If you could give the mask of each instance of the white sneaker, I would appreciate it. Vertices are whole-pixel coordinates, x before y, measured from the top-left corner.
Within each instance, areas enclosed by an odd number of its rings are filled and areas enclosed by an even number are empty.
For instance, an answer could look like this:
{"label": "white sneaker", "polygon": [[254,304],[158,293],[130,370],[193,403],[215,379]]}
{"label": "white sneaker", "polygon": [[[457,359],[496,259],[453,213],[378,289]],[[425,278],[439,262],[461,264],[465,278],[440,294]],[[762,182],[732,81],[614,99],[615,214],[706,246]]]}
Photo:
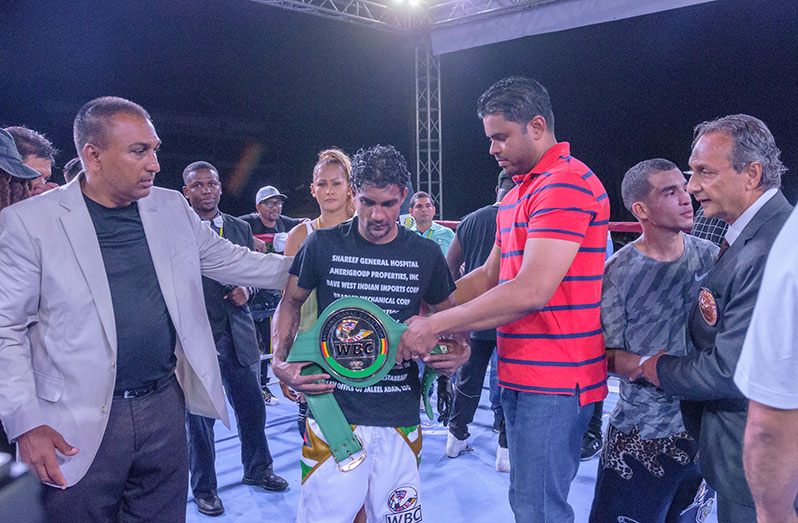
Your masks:
{"label": "white sneaker", "polygon": [[455,458],[459,456],[462,452],[474,450],[467,446],[467,440],[460,440],[456,437],[450,432],[447,432],[446,455],[450,458]]}
{"label": "white sneaker", "polygon": [[274,406],[279,404],[279,399],[271,393],[268,387],[263,387],[262,390],[265,406]]}
{"label": "white sneaker", "polygon": [[497,449],[495,467],[498,472],[510,472],[509,449],[499,446]]}

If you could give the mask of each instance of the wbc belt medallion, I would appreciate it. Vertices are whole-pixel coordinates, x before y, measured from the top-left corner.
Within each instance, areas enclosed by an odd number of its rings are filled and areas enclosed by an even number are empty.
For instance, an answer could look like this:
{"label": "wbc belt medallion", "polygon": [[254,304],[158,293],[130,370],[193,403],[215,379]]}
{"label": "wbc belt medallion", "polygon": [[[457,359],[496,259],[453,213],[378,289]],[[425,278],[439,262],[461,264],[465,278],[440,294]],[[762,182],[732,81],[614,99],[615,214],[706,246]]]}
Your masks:
{"label": "wbc belt medallion", "polygon": [[392,366],[394,362],[388,362],[388,334],[383,324],[377,316],[361,308],[348,307],[334,312],[328,316],[321,326],[319,337],[319,344],[323,359],[330,372],[335,378],[350,384],[363,386],[363,382],[368,381],[383,370],[387,362]]}

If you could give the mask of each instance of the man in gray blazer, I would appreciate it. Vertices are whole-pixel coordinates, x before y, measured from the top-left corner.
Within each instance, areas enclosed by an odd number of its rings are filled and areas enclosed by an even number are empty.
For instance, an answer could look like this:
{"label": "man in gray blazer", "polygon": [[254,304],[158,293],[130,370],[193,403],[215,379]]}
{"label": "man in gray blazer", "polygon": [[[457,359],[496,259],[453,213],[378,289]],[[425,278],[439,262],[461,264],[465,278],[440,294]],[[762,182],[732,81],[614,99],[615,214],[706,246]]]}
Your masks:
{"label": "man in gray blazer", "polygon": [[[218,355],[223,385],[235,413],[241,446],[241,456],[244,472],[243,482],[273,491],[286,490],[288,483],[273,472],[273,461],[265,435],[266,411],[260,387],[260,356],[254,322],[248,304],[250,292],[246,287],[230,285],[203,276],[202,280],[206,309]],[[218,210],[222,189],[217,169],[208,162],[198,161],[187,166],[183,172],[183,192],[192,208],[204,223],[222,238],[254,250],[254,243],[250,224]],[[225,510],[218,494],[215,467],[214,419],[189,413],[187,417],[191,489],[199,512],[212,516],[221,515]]]}
{"label": "man in gray blazer", "polygon": [[706,217],[722,219],[729,224],[716,265],[705,275],[695,275],[696,279],[702,279],[701,288],[690,315],[688,329],[697,352],[683,357],[663,355],[662,351],[642,364],[646,378],[666,391],[682,399],[682,412],[685,426],[699,441],[699,460],[702,472],[707,481],[718,493],[718,517],[719,523],[756,521],[754,502],[744,475],[742,456],[742,447],[748,403],[732,380],[753,310],[769,250],[792,208],[779,189],[784,168],[779,158],[780,152],[767,126],[759,119],[746,115],[731,115],[696,126],[690,163],[693,172],[687,189],[700,202]]}
{"label": "man in gray blazer", "polygon": [[283,288],[291,258],[256,253],[223,239],[201,223],[180,193],[153,187],[160,141],[145,109],[122,98],[103,97],[83,105],[74,122],[74,140],[86,172],[72,183],[0,211],[0,384],[0,415],[10,437],[18,442],[18,454],[48,486],[44,498],[48,521],[184,521],[188,470],[184,410],[228,421],[214,344],[204,305],[201,275],[238,285]]}

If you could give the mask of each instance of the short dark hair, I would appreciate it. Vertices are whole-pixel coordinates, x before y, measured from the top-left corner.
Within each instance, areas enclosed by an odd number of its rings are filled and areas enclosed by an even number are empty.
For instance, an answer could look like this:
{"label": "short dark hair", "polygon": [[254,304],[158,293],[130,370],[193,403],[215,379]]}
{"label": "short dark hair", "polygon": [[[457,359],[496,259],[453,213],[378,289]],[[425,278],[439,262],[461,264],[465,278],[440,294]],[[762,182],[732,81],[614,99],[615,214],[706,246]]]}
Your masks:
{"label": "short dark hair", "polygon": [[64,178],[67,183],[74,179],[83,171],[83,167],[81,161],[79,157],[75,157],[65,164],[63,170],[63,174]]}
{"label": "short dark hair", "polygon": [[679,170],[677,166],[672,162],[668,160],[659,158],[641,161],[628,170],[623,177],[621,189],[623,202],[626,209],[633,214],[632,207],[635,202],[641,201],[646,202],[652,188],[650,181],[650,177],[653,173],[662,171]]}
{"label": "short dark hair", "polygon": [[83,160],[83,148],[88,142],[101,148],[106,148],[108,143],[107,131],[111,118],[120,113],[125,113],[137,115],[151,121],[149,113],[141,106],[129,100],[119,97],[107,96],[94,99],[87,103],[78,111],[73,124],[73,138],[79,157]]}
{"label": "short dark hair", "polygon": [[781,186],[781,177],[787,170],[780,160],[781,150],[776,146],[774,137],[764,122],[757,118],[746,114],[736,114],[701,123],[695,127],[694,134],[693,147],[702,136],[714,132],[724,133],[733,139],[733,148],[729,160],[736,172],[741,172],[748,164],[759,161],[762,165],[762,173],[759,187],[766,189]]}
{"label": "short dark hair", "polygon": [[554,117],[550,97],[545,87],[536,80],[521,76],[512,76],[500,80],[492,85],[480,96],[477,106],[477,111],[479,118],[484,118],[489,115],[502,114],[506,120],[516,122],[523,127],[536,116],[540,115],[544,118],[548,132],[554,132]]}
{"label": "short dark hair", "polygon": [[54,158],[58,151],[48,139],[43,134],[23,126],[12,126],[4,129],[13,137],[17,149],[23,162],[29,156],[43,158],[54,163]]}
{"label": "short dark hair", "polygon": [[394,184],[402,190],[407,187],[410,177],[406,161],[402,154],[391,145],[386,146],[376,145],[367,149],[360,149],[352,158],[351,185],[357,193],[364,185],[372,185],[382,189]]}
{"label": "short dark hair", "polygon": [[183,171],[182,175],[183,183],[186,186],[188,176],[195,171],[202,170],[209,170],[214,172],[219,178],[219,172],[213,165],[208,162],[204,161],[195,161],[187,166]]}
{"label": "short dark hair", "polygon": [[435,201],[433,197],[428,193],[423,191],[419,191],[414,193],[411,198],[408,205],[412,208],[417,202],[421,198],[426,198],[430,200],[433,205],[435,205]]}

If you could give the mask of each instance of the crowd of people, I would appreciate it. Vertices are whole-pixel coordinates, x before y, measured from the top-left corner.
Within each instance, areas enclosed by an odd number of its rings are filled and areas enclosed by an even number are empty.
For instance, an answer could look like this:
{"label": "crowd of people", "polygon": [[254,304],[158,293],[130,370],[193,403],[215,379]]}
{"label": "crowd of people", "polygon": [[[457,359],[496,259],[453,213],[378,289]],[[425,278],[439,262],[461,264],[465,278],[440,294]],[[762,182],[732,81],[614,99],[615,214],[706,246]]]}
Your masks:
{"label": "crowd of people", "polygon": [[[57,151],[44,135],[20,125],[0,130],[0,409],[2,450],[15,453],[43,483],[42,505],[48,521],[184,521],[189,486],[198,511],[211,517],[225,512],[216,484],[214,424],[217,419],[229,425],[225,396],[233,409],[241,443],[242,483],[281,492],[289,483],[276,473],[265,432],[266,404],[277,401],[265,387],[264,344],[273,352],[271,368],[286,398],[298,403],[302,477],[297,522],[422,521],[422,481],[418,467],[422,441],[419,405],[430,392],[422,389],[421,368],[437,372],[438,419],[449,426],[445,454],[455,459],[468,449],[469,431],[489,364],[497,444],[496,471],[510,473],[509,502],[518,523],[575,521],[567,496],[581,460],[601,452],[589,522],[703,522],[717,500],[718,522],[798,522],[798,339],[793,325],[798,299],[794,234],[798,218],[781,191],[781,153],[764,121],[739,113],[696,125],[687,176],[670,159],[643,159],[625,173],[621,186],[623,205],[639,223],[643,234],[613,254],[608,239],[610,204],[602,179],[555,137],[554,116],[547,89],[534,79],[516,76],[497,81],[480,96],[476,109],[500,169],[494,203],[463,217],[455,232],[435,222],[436,205],[430,193],[409,191],[410,175],[404,156],[392,146],[369,146],[350,156],[336,147],[319,152],[309,191],[320,207],[316,218],[292,218],[281,214],[287,196],[268,184],[255,195],[255,212],[236,218],[219,210],[224,178],[215,166],[199,158],[183,169],[183,194],[155,186],[161,141],[146,109],[116,96],[97,98],[82,106],[72,125],[77,156],[65,165],[63,187],[49,181]],[[358,327],[360,316],[344,317],[333,335],[361,350],[352,371],[396,353],[388,371],[367,388],[351,384],[343,367],[321,367],[290,359],[296,337],[333,319],[337,299],[363,297],[405,327],[399,339]],[[599,427],[610,374],[620,378],[619,398],[603,435]],[[342,431],[330,428],[338,410],[345,420]],[[383,348],[378,357],[367,343],[375,335]],[[313,410],[323,396],[331,410]]]}

